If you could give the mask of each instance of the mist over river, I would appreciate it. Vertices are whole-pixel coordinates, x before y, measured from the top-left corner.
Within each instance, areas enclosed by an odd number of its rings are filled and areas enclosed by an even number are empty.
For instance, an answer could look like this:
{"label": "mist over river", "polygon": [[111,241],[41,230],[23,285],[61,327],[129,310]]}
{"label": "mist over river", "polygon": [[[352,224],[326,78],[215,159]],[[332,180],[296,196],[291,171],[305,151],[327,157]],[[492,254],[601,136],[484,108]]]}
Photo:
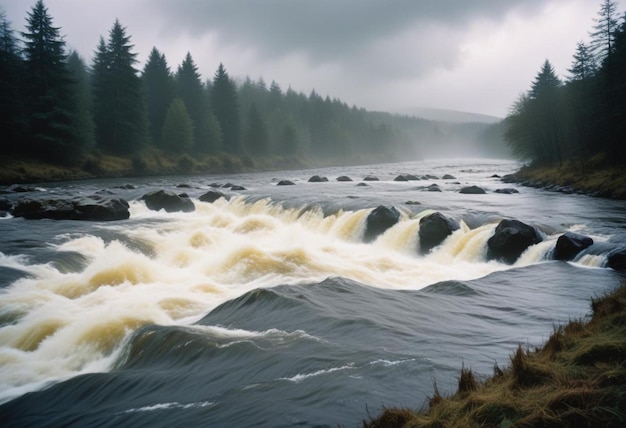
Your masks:
{"label": "mist over river", "polygon": [[[5,199],[87,196],[99,193],[126,199],[130,205],[130,219],[110,222],[0,218],[0,426],[166,426],[356,426],[385,406],[419,408],[433,391],[433,379],[442,393],[454,392],[462,364],[481,376],[491,375],[495,363],[504,368],[519,343],[531,348],[542,344],[557,325],[590,313],[590,299],[616,287],[625,277],[605,265],[608,250],[626,244],[626,202],[550,192],[503,183],[492,175],[505,175],[519,169],[516,162],[489,160],[434,160],[419,162],[219,176],[188,176],[127,179],[108,179],[42,184],[27,193],[5,193]],[[487,243],[500,219],[517,219],[537,228],[544,241],[528,248],[513,266],[487,260]],[[435,211],[460,222],[460,228],[425,256],[419,253],[419,219]],[[140,197],[157,188],[187,193],[196,205],[193,212],[150,211]],[[367,215],[379,205],[394,206],[401,212],[400,221],[372,242],[363,243]],[[570,262],[550,260],[558,236],[569,230],[592,237],[595,243]],[[219,189],[232,197],[207,203],[197,199],[216,183],[242,185],[246,190]],[[461,194],[458,190],[467,185],[480,185],[488,194]],[[420,181],[393,181],[398,174],[431,175]],[[328,177],[328,182],[308,183],[312,174]],[[518,189],[516,194],[493,193],[505,187]],[[346,175],[355,181],[338,182],[335,178]],[[442,192],[426,191],[435,182]],[[296,185],[276,186],[284,178]],[[361,181],[367,176],[376,176],[380,181]]]}

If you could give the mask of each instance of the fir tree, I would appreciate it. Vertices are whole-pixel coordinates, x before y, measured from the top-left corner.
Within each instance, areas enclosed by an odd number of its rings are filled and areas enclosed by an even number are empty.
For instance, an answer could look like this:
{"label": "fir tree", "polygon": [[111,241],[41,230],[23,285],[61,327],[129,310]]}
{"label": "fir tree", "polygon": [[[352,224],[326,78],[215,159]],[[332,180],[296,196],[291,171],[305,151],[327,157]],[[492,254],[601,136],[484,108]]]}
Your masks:
{"label": "fir tree", "polygon": [[38,0],[27,16],[26,32],[21,33],[25,40],[24,55],[25,83],[24,87],[25,103],[29,132],[26,148],[30,154],[52,161],[68,163],[80,152],[80,143],[74,125],[72,116],[76,111],[69,72],[66,66],[65,44],[59,34],[59,28],[53,26],[52,19],[42,1]]}
{"label": "fir tree", "polygon": [[14,35],[9,22],[6,18],[4,12],[0,11],[0,132],[2,139],[0,146],[0,153],[11,153],[17,151],[19,142],[25,130],[25,119],[21,94],[23,63],[18,50],[17,41]]}
{"label": "fir tree", "polygon": [[248,114],[247,127],[244,140],[248,153],[255,155],[267,155],[269,152],[269,136],[267,127],[257,108],[255,103],[253,102],[249,109]]}
{"label": "fir tree", "polygon": [[572,65],[568,70],[571,75],[570,80],[574,80],[578,81],[592,78],[597,73],[597,68],[594,57],[589,47],[584,42],[578,42],[576,52],[574,55]]}
{"label": "fir tree", "polygon": [[97,143],[100,148],[115,154],[127,154],[134,153],[148,141],[147,116],[141,81],[133,65],[136,63],[136,53],[131,52],[130,37],[126,35],[126,29],[116,20],[109,34],[108,44],[104,45],[104,39],[100,41],[94,61],[93,72],[93,86],[94,118],[96,129]]}
{"label": "fir tree", "polygon": [[176,82],[177,94],[184,102],[194,127],[194,145],[197,151],[207,151],[211,145],[210,138],[207,134],[207,123],[209,111],[208,104],[208,98],[206,94],[199,74],[196,66],[189,51],[182,63],[178,68],[176,75]]}
{"label": "fir tree", "polygon": [[153,143],[158,145],[162,141],[161,134],[167,112],[175,96],[175,84],[174,79],[169,69],[165,56],[153,47],[142,73],[142,79],[145,92],[148,118],[150,126],[150,135]]}
{"label": "fir tree", "polygon": [[162,131],[162,146],[167,150],[178,153],[187,151],[192,147],[193,141],[193,126],[184,103],[181,98],[175,98],[168,109]]}
{"label": "fir tree", "polygon": [[73,88],[74,104],[77,108],[73,116],[73,126],[81,143],[81,148],[83,152],[94,147],[95,143],[93,118],[92,113],[91,90],[90,74],[83,60],[76,51],[72,51],[68,57],[67,62],[67,66],[71,77]]}
{"label": "fir tree", "polygon": [[237,154],[241,153],[240,135],[241,131],[239,107],[236,87],[229,77],[223,65],[220,64],[214,76],[210,99],[213,112],[220,125],[222,133],[222,142],[224,151]]}

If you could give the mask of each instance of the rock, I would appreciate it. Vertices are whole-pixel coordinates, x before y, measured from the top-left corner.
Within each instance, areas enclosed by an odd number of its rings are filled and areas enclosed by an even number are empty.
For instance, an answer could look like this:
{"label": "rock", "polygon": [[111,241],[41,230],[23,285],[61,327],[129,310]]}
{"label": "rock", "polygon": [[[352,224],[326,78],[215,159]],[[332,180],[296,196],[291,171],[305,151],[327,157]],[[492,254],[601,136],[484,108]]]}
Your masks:
{"label": "rock", "polygon": [[428,174],[424,176],[426,177],[426,179],[438,180],[440,178],[434,175]]}
{"label": "rock", "polygon": [[404,182],[409,181],[407,177],[404,175],[399,175],[393,179],[395,180],[393,181],[402,181]]}
{"label": "rock", "polygon": [[398,222],[400,217],[400,212],[394,207],[389,208],[381,205],[372,211],[368,216],[366,222],[366,227],[364,235],[364,242],[370,242]]}
{"label": "rock", "polygon": [[405,202],[406,205],[421,205],[421,203],[417,201],[414,201],[410,200]]}
{"label": "rock", "polygon": [[442,179],[449,180],[456,179],[456,177],[449,174],[445,174],[442,178]]}
{"label": "rock", "polygon": [[278,186],[295,185],[295,183],[289,180],[281,180],[277,183],[277,187]]}
{"label": "rock", "polygon": [[459,223],[454,220],[448,218],[438,212],[434,213],[424,217],[420,220],[419,236],[420,242],[420,254],[427,254],[430,250],[443,242],[450,234],[459,229]]}
{"label": "rock", "polygon": [[12,204],[8,199],[4,198],[0,198],[0,211],[10,211],[12,207]]}
{"label": "rock", "polygon": [[571,232],[567,232],[558,238],[553,255],[554,260],[572,260],[580,252],[593,244],[593,239],[583,235]]}
{"label": "rock", "polygon": [[29,219],[81,220],[92,221],[110,221],[128,219],[130,215],[128,202],[120,198],[108,198],[97,195],[87,197],[80,197],[69,200],[62,199],[54,200],[40,200],[24,199],[18,200],[13,209],[13,216]]}
{"label": "rock", "polygon": [[502,189],[497,189],[496,188],[495,193],[506,194],[515,194],[520,192],[516,189],[512,188],[500,188]]}
{"label": "rock", "polygon": [[230,187],[232,191],[241,191],[248,190],[244,187],[239,185],[231,185],[231,187]]}
{"label": "rock", "polygon": [[369,187],[369,185],[368,184],[363,182],[360,182],[355,186],[360,187]]}
{"label": "rock", "polygon": [[517,220],[502,220],[495,229],[495,234],[487,241],[488,247],[487,256],[488,260],[496,260],[510,264],[514,263],[525,250],[530,246],[538,243],[542,240],[536,231],[534,227],[528,225]]}
{"label": "rock", "polygon": [[338,176],[336,180],[340,182],[346,182],[353,181],[350,177],[344,176]]}
{"label": "rock", "polygon": [[441,192],[441,191],[440,187],[436,184],[431,184],[430,186],[423,188],[424,191],[435,192]]}
{"label": "rock", "polygon": [[178,188],[184,188],[188,189],[191,188],[191,185],[185,183],[181,183],[176,186]]}
{"label": "rock", "polygon": [[123,185],[116,186],[112,187],[115,189],[130,190],[136,189],[136,186],[135,186],[131,184],[125,184]]}
{"label": "rock", "polygon": [[322,182],[327,182],[329,181],[327,177],[322,177],[318,175],[313,175],[315,176],[310,177],[308,181],[309,182],[315,183]]}
{"label": "rock", "polygon": [[15,186],[11,186],[9,190],[12,192],[17,193],[35,192],[38,191],[36,188],[23,186],[19,185],[13,185]]}
{"label": "rock", "polygon": [[459,193],[464,194],[486,194],[485,190],[477,186],[470,186],[466,187],[463,187],[459,192]]}
{"label": "rock", "polygon": [[231,183],[227,183],[221,186],[223,188],[229,188],[233,187],[233,184]]}
{"label": "rock", "polygon": [[229,198],[227,195],[221,192],[213,190],[209,190],[198,198],[200,201],[205,202],[212,203],[221,198],[228,200]]}
{"label": "rock", "polygon": [[369,176],[364,177],[363,180],[364,181],[379,181],[379,178],[375,176],[367,175]]}
{"label": "rock", "polygon": [[76,217],[72,219],[81,220],[108,221],[128,219],[130,216],[129,209],[129,205],[126,200],[119,198],[107,198],[94,195],[90,197],[82,197],[73,199],[72,202],[74,206]]}
{"label": "rock", "polygon": [[494,174],[489,178],[501,178],[500,175],[496,174]]}
{"label": "rock", "polygon": [[222,185],[219,183],[214,183],[216,182],[209,184],[209,187],[214,188],[222,188]]}
{"label": "rock", "polygon": [[145,194],[141,198],[150,210],[158,211],[163,209],[167,212],[190,212],[195,210],[195,206],[191,200],[187,197],[181,196],[169,191],[163,190],[158,190]]}
{"label": "rock", "polygon": [[626,247],[621,247],[608,254],[606,267],[621,271],[626,271]]}
{"label": "rock", "polygon": [[410,181],[416,181],[420,180],[420,177],[415,176],[417,175],[409,174],[405,174],[406,179]]}

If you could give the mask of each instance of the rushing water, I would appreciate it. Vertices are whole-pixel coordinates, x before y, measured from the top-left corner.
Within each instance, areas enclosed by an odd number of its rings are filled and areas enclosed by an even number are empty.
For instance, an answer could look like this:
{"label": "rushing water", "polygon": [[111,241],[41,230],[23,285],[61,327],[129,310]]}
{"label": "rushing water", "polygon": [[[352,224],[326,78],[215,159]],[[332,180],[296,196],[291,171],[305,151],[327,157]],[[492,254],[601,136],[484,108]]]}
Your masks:
{"label": "rushing water", "polygon": [[[607,248],[623,243],[626,230],[626,202],[518,188],[520,194],[496,194],[493,190],[507,186],[491,175],[511,173],[518,164],[502,161],[442,160],[425,162],[236,175],[81,181],[42,185],[26,196],[46,198],[93,194],[102,190],[130,201],[131,219],[114,222],[86,222],[0,218],[0,426],[338,426],[356,426],[386,405],[420,408],[436,380],[440,392],[453,392],[462,365],[485,377],[496,363],[504,367],[518,342],[529,348],[541,344],[557,324],[588,314],[590,299],[616,287],[623,277],[604,266]],[[486,243],[501,218],[515,218],[536,226],[545,241],[529,248],[513,266],[486,261]],[[419,256],[419,219],[436,210],[461,222],[461,228],[426,256]],[[149,191],[161,188],[186,192],[194,199],[196,211],[189,213],[150,212],[139,198]],[[595,244],[571,263],[548,261],[557,238],[568,229],[593,237]],[[395,205],[402,213],[401,221],[370,244],[362,243],[366,216],[378,205]],[[247,188],[213,204],[197,201],[212,183],[230,182]],[[392,181],[399,173],[453,175],[456,179],[401,182]],[[487,195],[462,195],[457,190],[468,184],[486,188]],[[328,183],[307,183],[314,173],[329,177]],[[357,186],[367,175],[375,175],[381,180]],[[424,192],[424,188],[436,182],[443,192]],[[275,186],[278,179],[291,179],[295,186]],[[339,175],[349,175],[354,182],[335,182]],[[136,189],[118,188],[131,181]],[[15,200],[25,194],[7,194]]]}

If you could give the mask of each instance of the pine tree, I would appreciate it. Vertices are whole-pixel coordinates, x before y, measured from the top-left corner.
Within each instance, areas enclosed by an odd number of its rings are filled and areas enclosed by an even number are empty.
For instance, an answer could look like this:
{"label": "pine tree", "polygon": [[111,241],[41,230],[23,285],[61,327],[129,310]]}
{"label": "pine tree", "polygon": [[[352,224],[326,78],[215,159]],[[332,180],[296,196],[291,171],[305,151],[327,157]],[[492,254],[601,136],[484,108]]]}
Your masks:
{"label": "pine tree", "polygon": [[0,10],[0,134],[2,138],[0,145],[0,153],[12,153],[18,151],[18,144],[25,131],[25,119],[21,94],[22,86],[23,63],[18,50],[17,42],[10,25],[4,13]]}
{"label": "pine tree", "polygon": [[196,151],[203,152],[208,151],[212,143],[209,139],[207,122],[209,114],[208,98],[202,84],[201,77],[197,71],[197,68],[189,51],[182,63],[178,68],[176,75],[176,82],[177,94],[184,102],[194,127],[194,144]]}
{"label": "pine tree", "polygon": [[169,69],[165,56],[155,48],[154,46],[144,67],[142,75],[142,79],[145,92],[147,113],[150,126],[150,135],[153,143],[158,145],[162,141],[161,134],[167,112],[175,96],[175,84],[174,79]]}
{"label": "pine tree", "polygon": [[66,163],[72,162],[79,152],[80,144],[76,131],[73,127],[73,114],[76,110],[69,73],[65,61],[65,44],[59,34],[59,28],[53,26],[52,19],[42,1],[38,0],[27,16],[26,32],[21,33],[25,40],[24,57],[24,85],[25,105],[29,131],[26,148],[30,154],[49,160]]}
{"label": "pine tree", "polygon": [[224,151],[231,153],[237,154],[241,153],[241,131],[239,107],[237,95],[237,90],[234,84],[230,79],[223,65],[220,64],[215,74],[210,95],[211,105],[214,114],[220,125],[222,133],[222,141]]}
{"label": "pine tree", "polygon": [[269,136],[266,124],[259,112],[254,101],[249,109],[248,114],[247,126],[244,140],[247,151],[251,154],[263,156],[269,154]]}
{"label": "pine tree", "polygon": [[108,42],[105,46],[102,37],[96,53],[93,69],[93,87],[94,119],[96,127],[96,139],[99,147],[114,154],[127,154],[134,153],[148,141],[148,123],[142,84],[133,65],[136,63],[136,53],[131,52],[130,37],[126,35],[126,29],[116,20],[109,34]]}
{"label": "pine tree", "polygon": [[592,78],[596,75],[597,71],[595,60],[590,48],[584,42],[578,42],[576,52],[574,55],[572,65],[568,71],[571,75],[570,80],[575,81],[579,81]]}
{"label": "pine tree", "polygon": [[85,63],[76,51],[72,51],[68,57],[67,62],[67,66],[71,77],[73,88],[74,103],[76,109],[73,115],[73,126],[81,143],[81,148],[83,152],[94,147],[95,143],[93,118],[92,111],[91,88],[90,75]]}
{"label": "pine tree", "polygon": [[615,40],[615,32],[618,26],[617,13],[617,5],[615,1],[609,0],[603,0],[598,14],[598,18],[594,19],[595,23],[593,30],[590,34],[591,42],[590,46],[598,64],[602,64],[605,60],[613,51]]}
{"label": "pine tree", "polygon": [[184,103],[181,98],[175,98],[168,109],[162,131],[162,146],[167,150],[178,153],[187,151],[193,146],[193,125]]}

